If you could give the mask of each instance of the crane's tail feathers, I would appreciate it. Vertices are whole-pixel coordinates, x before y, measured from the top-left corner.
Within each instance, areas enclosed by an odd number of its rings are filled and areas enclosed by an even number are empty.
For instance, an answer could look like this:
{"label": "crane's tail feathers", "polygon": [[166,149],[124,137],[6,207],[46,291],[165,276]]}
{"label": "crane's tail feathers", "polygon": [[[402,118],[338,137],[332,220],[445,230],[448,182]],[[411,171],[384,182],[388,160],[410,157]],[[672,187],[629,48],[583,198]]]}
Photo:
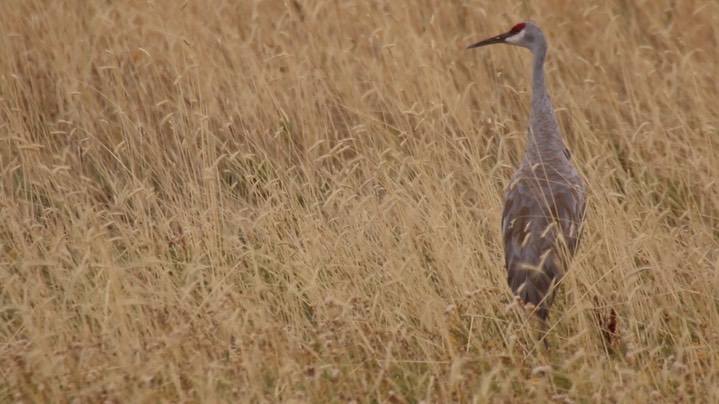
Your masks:
{"label": "crane's tail feathers", "polygon": [[521,284],[516,287],[510,284],[514,293],[526,307],[540,319],[545,322],[549,315],[549,310],[553,302],[555,294],[555,290],[557,285],[556,278],[552,280],[543,273],[535,273],[529,274]]}

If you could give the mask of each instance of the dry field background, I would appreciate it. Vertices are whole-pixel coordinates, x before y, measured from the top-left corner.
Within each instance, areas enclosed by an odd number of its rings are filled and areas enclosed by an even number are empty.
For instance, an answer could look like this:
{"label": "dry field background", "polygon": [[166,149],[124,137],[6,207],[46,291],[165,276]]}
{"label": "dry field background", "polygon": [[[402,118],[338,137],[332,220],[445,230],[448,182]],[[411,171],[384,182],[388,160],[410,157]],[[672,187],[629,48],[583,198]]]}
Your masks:
{"label": "dry field background", "polygon": [[[45,1],[5,0],[0,9],[0,401],[328,401],[425,402],[476,401],[719,401],[719,168],[718,1],[493,2],[471,1]],[[590,198],[583,243],[552,314],[551,350],[533,345],[531,327],[512,302],[505,278],[499,233],[502,191],[523,152],[530,101],[530,52],[504,45],[465,52],[466,44],[504,31],[525,18],[542,25],[550,43],[546,77],[565,138],[587,180]],[[615,334],[603,338],[611,312],[617,313]]]}

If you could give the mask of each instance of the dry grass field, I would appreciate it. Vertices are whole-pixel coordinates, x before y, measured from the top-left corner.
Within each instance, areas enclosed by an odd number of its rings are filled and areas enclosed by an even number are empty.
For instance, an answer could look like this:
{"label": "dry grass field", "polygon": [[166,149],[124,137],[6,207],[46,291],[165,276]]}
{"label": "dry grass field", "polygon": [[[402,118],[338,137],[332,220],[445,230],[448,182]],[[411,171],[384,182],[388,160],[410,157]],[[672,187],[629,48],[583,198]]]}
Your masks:
{"label": "dry grass field", "polygon": [[[171,1],[7,0],[0,2],[0,396],[2,402],[534,402],[719,402],[719,67],[719,2],[698,0],[573,2],[397,1]],[[466,51],[471,42],[500,33],[522,20],[536,21],[548,36],[547,82],[567,144],[587,181],[589,201],[582,243],[551,314],[550,349],[535,343],[531,323],[513,301],[506,283],[499,227],[503,190],[523,153],[530,105],[530,52],[505,45]]]}

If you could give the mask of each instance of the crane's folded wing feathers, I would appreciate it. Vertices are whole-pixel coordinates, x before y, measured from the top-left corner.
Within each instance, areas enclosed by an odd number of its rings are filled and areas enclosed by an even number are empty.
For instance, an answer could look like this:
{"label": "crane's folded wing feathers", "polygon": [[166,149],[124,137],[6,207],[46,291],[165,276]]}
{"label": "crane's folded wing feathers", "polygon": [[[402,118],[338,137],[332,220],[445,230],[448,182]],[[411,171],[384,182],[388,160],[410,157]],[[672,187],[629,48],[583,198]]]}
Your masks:
{"label": "crane's folded wing feathers", "polygon": [[552,297],[551,292],[553,285],[561,279],[569,260],[574,254],[579,243],[581,221],[584,214],[584,197],[577,187],[568,186],[554,186],[551,190],[546,187],[528,186],[528,180],[515,180],[507,192],[502,217],[502,227],[508,282],[513,292],[525,302],[531,303],[538,307],[538,316],[546,318]]}

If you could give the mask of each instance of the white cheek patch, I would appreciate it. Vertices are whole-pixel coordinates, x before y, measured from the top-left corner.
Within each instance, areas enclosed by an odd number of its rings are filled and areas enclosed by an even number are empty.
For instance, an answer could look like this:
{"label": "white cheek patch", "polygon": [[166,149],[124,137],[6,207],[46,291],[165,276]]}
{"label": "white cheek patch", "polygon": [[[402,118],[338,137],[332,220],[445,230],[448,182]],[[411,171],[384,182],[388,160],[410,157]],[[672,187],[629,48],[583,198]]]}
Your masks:
{"label": "white cheek patch", "polygon": [[514,35],[507,38],[506,39],[505,41],[512,44],[517,44],[521,42],[524,38],[526,33],[526,29],[522,29],[521,31]]}

